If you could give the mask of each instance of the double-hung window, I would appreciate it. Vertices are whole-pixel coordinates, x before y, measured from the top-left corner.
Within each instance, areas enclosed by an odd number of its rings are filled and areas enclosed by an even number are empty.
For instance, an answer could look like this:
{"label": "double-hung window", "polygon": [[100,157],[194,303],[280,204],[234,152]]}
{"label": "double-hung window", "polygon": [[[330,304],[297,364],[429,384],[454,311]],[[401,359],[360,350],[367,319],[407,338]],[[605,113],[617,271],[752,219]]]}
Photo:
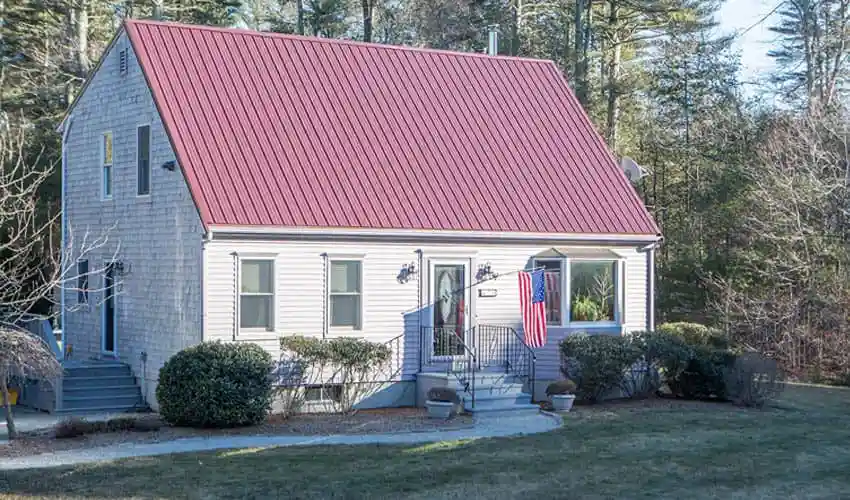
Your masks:
{"label": "double-hung window", "polygon": [[261,259],[248,258],[240,260],[239,321],[240,329],[274,331],[274,261],[270,259]]}
{"label": "double-hung window", "polygon": [[545,282],[545,307],[547,324],[554,326],[595,326],[616,325],[621,322],[621,258],[607,252],[574,252],[574,256],[568,253],[558,252],[558,257],[540,256],[535,259],[535,266],[544,270]]}
{"label": "double-hung window", "polygon": [[102,173],[102,199],[111,199],[113,195],[113,137],[111,132],[105,132],[101,138],[100,152]]}
{"label": "double-hung window", "polygon": [[137,195],[142,196],[150,194],[151,176],[150,153],[150,126],[145,125],[137,127]]}
{"label": "double-hung window", "polygon": [[362,329],[362,262],[358,260],[330,260],[329,305],[329,327],[336,328],[358,330]]}

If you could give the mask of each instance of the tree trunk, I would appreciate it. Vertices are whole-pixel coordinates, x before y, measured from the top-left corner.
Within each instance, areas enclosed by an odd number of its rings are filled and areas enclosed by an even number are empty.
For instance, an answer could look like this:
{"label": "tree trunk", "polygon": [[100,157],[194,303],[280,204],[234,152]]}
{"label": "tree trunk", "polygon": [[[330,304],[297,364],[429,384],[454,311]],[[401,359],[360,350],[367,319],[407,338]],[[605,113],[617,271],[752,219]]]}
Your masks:
{"label": "tree trunk", "polygon": [[609,0],[609,27],[612,31],[611,41],[612,45],[609,59],[607,81],[607,127],[606,132],[608,144],[612,150],[616,150],[618,134],[619,117],[620,113],[619,102],[619,89],[618,80],[620,69],[622,45],[619,39],[618,29],[618,9],[617,0]]}
{"label": "tree trunk", "polygon": [[0,393],[3,397],[6,417],[8,436],[10,440],[16,438],[17,434],[12,413],[10,397],[9,391],[7,385],[7,381],[4,377],[0,377]]}
{"label": "tree trunk", "polygon": [[304,26],[304,15],[303,0],[296,0],[296,4],[297,24],[296,28],[299,35],[305,35]]}
{"label": "tree trunk", "polygon": [[374,6],[373,0],[361,0],[362,12],[363,20],[363,24],[364,42],[372,42],[372,14]]}
{"label": "tree trunk", "polygon": [[152,15],[153,19],[160,20],[163,16],[163,0],[154,0],[153,5],[153,10]]}
{"label": "tree trunk", "polygon": [[76,22],[74,36],[75,37],[74,44],[75,57],[77,64],[78,76],[83,79],[87,77],[91,68],[90,61],[88,57],[88,36],[89,24],[87,0],[80,0],[76,8],[76,13],[75,18]]}
{"label": "tree trunk", "polygon": [[574,45],[575,49],[574,74],[576,95],[580,103],[586,108],[587,104],[586,67],[586,54],[584,42],[584,28],[582,20],[582,14],[584,7],[584,0],[575,0],[574,25]]}

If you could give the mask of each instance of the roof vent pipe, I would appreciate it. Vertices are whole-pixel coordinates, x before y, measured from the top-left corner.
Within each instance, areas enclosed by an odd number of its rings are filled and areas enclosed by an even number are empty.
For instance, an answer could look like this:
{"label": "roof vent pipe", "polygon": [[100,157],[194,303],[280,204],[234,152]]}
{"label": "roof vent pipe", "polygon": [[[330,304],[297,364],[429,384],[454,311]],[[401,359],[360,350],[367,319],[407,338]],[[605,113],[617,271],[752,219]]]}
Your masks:
{"label": "roof vent pipe", "polygon": [[499,24],[495,24],[488,26],[489,31],[488,48],[487,54],[493,56],[498,55],[499,39]]}

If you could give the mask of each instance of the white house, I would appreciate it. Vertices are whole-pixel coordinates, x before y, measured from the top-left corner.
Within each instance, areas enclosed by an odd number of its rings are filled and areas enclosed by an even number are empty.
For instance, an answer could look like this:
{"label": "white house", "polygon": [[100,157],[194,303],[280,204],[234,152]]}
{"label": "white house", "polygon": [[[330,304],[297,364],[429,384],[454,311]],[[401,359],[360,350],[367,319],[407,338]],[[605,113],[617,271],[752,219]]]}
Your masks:
{"label": "white house", "polygon": [[[79,286],[103,292],[66,291],[63,325],[72,360],[109,359],[128,365],[152,407],[159,367],[178,350],[205,340],[258,343],[277,356],[279,338],[286,335],[355,336],[391,344],[400,369],[377,405],[413,404],[417,377],[446,367],[444,361],[469,350],[492,367],[505,367],[500,348],[522,349],[517,270],[546,267],[548,342],[534,352],[536,382],[559,378],[558,341],[576,331],[616,334],[653,327],[653,247],[661,240],[657,227],[553,62],[133,20],[119,31],[63,122],[63,184],[66,244],[72,246],[86,233],[108,232],[108,244],[78,263],[80,271],[105,269]],[[90,399],[77,406],[107,407],[106,401]]]}

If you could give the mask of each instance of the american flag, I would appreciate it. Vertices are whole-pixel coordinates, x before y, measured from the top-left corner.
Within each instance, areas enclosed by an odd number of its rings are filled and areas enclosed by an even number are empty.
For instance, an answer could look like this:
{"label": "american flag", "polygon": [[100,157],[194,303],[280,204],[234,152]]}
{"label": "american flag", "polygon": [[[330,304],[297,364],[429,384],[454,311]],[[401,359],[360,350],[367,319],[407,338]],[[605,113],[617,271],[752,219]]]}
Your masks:
{"label": "american flag", "polygon": [[525,344],[532,348],[544,346],[546,339],[545,292],[544,270],[530,272],[519,271],[519,282],[520,304],[523,321],[524,338]]}

